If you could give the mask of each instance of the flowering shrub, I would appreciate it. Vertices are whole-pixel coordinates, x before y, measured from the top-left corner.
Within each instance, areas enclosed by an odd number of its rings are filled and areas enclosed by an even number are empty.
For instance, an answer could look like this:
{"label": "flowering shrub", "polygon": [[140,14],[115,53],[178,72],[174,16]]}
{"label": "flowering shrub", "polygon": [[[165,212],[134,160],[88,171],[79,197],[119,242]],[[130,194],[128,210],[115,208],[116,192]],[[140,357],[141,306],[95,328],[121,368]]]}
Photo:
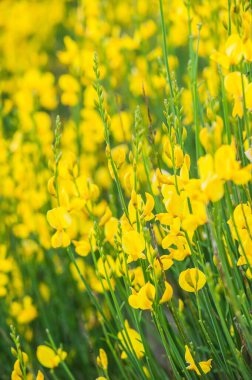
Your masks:
{"label": "flowering shrub", "polygon": [[252,192],[251,180],[252,158],[252,3],[245,0],[159,0],[147,1],[79,0],[2,0],[0,4],[1,100],[0,149],[0,199],[1,203],[0,254],[0,333],[1,380],[86,379],[162,380],[207,378],[211,379],[250,380],[252,376],[251,366]]}

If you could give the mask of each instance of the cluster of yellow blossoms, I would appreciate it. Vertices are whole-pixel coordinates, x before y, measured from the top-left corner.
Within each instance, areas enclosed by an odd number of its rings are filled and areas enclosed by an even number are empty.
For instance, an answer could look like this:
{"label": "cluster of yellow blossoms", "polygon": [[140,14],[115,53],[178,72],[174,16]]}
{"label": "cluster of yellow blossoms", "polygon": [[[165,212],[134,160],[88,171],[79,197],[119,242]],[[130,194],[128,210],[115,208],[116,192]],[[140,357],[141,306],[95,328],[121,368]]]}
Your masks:
{"label": "cluster of yellow blossoms", "polygon": [[[252,5],[250,0],[161,0],[147,1],[79,0],[1,0],[0,5],[1,118],[0,123],[0,210],[2,223],[0,229],[0,351],[5,363],[0,370],[2,380],[84,379],[111,380],[121,378],[125,380],[194,379],[200,376],[211,379],[250,380],[251,334],[252,220]],[[9,325],[15,348],[10,348]]]}

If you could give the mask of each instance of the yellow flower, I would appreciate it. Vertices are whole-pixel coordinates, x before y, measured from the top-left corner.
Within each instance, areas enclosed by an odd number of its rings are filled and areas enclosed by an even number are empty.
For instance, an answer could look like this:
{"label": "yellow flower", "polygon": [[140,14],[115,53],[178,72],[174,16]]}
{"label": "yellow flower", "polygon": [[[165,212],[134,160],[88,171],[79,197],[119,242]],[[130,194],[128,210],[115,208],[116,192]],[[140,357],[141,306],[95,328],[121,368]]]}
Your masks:
{"label": "yellow flower", "polygon": [[149,282],[147,282],[140,290],[137,294],[134,290],[134,292],[130,297],[129,295],[128,301],[131,307],[138,309],[145,310],[152,309],[152,305],[154,301],[156,292],[154,285],[153,285]]}
{"label": "yellow flower", "polygon": [[47,187],[48,192],[53,196],[56,196],[55,181],[55,176],[52,177],[48,180]]}
{"label": "yellow flower", "polygon": [[249,267],[246,271],[246,275],[249,280],[252,280],[252,272]]}
{"label": "yellow flower", "polygon": [[178,308],[180,313],[182,313],[184,309],[184,303],[182,299],[179,299],[178,302]]}
{"label": "yellow flower", "polygon": [[240,162],[236,160],[236,151],[233,145],[222,145],[215,153],[213,158],[211,154],[208,154],[198,160],[198,164],[199,172],[201,180],[201,187],[208,200],[210,200],[213,202],[217,201],[223,197],[224,191],[224,182],[231,180],[236,184],[240,185],[248,183],[251,178],[251,171],[252,165],[250,164],[242,168]]}
{"label": "yellow flower", "polygon": [[[119,169],[121,165],[125,162],[126,158],[126,154],[128,150],[128,148],[126,144],[122,144],[115,147],[111,150],[111,154],[112,158],[118,169]],[[112,169],[111,167],[110,169]]]}
{"label": "yellow flower", "polygon": [[44,377],[43,373],[39,370],[37,375],[36,380],[44,380]]}
{"label": "yellow flower", "polygon": [[170,255],[163,255],[155,259],[154,262],[154,268],[158,275],[161,271],[165,271],[169,269],[174,263]]}
{"label": "yellow flower", "polygon": [[6,287],[8,283],[8,277],[5,273],[1,273],[0,271],[0,297],[4,297],[7,293],[7,291]]}
{"label": "yellow flower", "polygon": [[63,247],[67,247],[70,243],[70,239],[68,235],[64,230],[70,226],[71,224],[71,218],[69,214],[65,208],[61,207],[57,207],[47,212],[47,219],[49,223],[53,228],[57,230],[51,239],[52,247],[54,248]]}
{"label": "yellow flower", "polygon": [[80,240],[78,241],[74,240],[73,243],[74,244],[76,253],[80,255],[85,257],[86,256],[90,253],[91,249],[90,242],[87,240]]}
{"label": "yellow flower", "polygon": [[[252,224],[252,212],[251,207],[249,203],[245,204],[240,203],[235,209],[233,213],[233,218],[230,218],[227,222],[230,228],[233,238],[238,241],[242,241],[242,248],[239,243],[239,252],[240,256],[237,262],[237,266],[248,265],[252,265],[252,240],[250,231],[250,227]],[[248,267],[246,275],[249,277],[252,275]]]}
{"label": "yellow flower", "polygon": [[136,223],[137,219],[137,215],[142,218],[146,221],[149,221],[154,218],[152,211],[154,207],[154,200],[151,194],[150,194],[146,192],[145,194],[146,198],[146,202],[145,204],[142,198],[142,197],[133,190],[131,193],[131,199],[129,203],[128,209],[130,220],[132,224]]}
{"label": "yellow flower", "polygon": [[159,303],[161,304],[164,303],[169,302],[172,297],[173,293],[173,289],[171,285],[166,281],[165,282],[165,290],[163,294],[162,298],[161,298]]}
{"label": "yellow flower", "polygon": [[[196,365],[194,360],[192,356],[188,346],[186,344],[185,349],[186,349],[185,354],[185,358],[186,362],[190,365],[186,368],[188,369],[196,372],[197,374],[197,375],[201,376],[201,375],[200,371]],[[212,359],[207,360],[209,361],[202,361],[198,363],[201,369],[205,374],[211,371],[212,365],[211,366]]]}
{"label": "yellow flower", "polygon": [[[19,373],[15,370],[13,370],[11,374],[11,380],[22,380],[22,373],[20,369],[20,373],[21,372],[19,376]],[[18,364],[19,366],[19,361]]]}
{"label": "yellow flower", "polygon": [[103,226],[104,225],[109,221],[112,216],[112,213],[109,207],[107,206],[104,213],[101,218],[99,222],[99,226]]}
{"label": "yellow flower", "polygon": [[224,191],[224,181],[220,178],[218,176],[214,171],[214,161],[213,157],[209,154],[205,155],[207,156],[201,157],[199,158],[198,162],[198,166],[199,172],[201,179],[201,188],[208,200],[215,202],[219,200],[223,197]]}
{"label": "yellow flower", "polygon": [[231,179],[232,179],[234,173],[239,167],[239,163],[236,161],[235,156],[235,151],[231,146],[227,145],[222,145],[216,152],[214,157],[215,165],[215,169],[218,176],[223,179],[227,181]]}
{"label": "yellow flower", "polygon": [[80,64],[79,60],[80,56],[77,43],[70,37],[69,36],[65,36],[64,39],[64,43],[66,50],[67,51],[61,51],[57,53],[58,57],[60,61],[61,62],[67,65],[72,64],[74,63],[78,68]]}
{"label": "yellow flower", "polygon": [[119,332],[118,334],[118,338],[120,341],[121,345],[123,349],[121,356],[122,359],[127,359],[128,356],[126,351],[130,350],[132,352],[132,348],[138,359],[141,359],[144,355],[144,347],[142,343],[141,337],[139,333],[130,327],[128,322],[126,319],[125,324],[125,329]]}
{"label": "yellow flower", "polygon": [[143,366],[143,370],[145,374],[148,379],[151,378],[150,372],[149,371],[147,367],[145,366]]}
{"label": "yellow flower", "polygon": [[200,141],[207,153],[214,151],[220,146],[222,141],[223,121],[221,117],[217,116],[216,115],[216,119],[212,124],[211,128],[207,127],[203,127],[200,131],[200,136],[199,134]]}
{"label": "yellow flower", "polygon": [[114,245],[115,243],[115,236],[117,235],[118,229],[118,219],[114,218],[116,217],[111,217],[106,223],[104,227],[104,231],[106,239],[111,245]]}
{"label": "yellow flower", "polygon": [[[162,247],[165,249],[169,249],[170,253],[170,258],[175,260],[182,261],[188,256],[191,254],[189,246],[183,231],[180,231],[181,223],[179,216],[171,219],[170,231],[167,236],[164,237],[162,241]],[[165,218],[167,219],[165,222],[169,223],[169,218]],[[162,218],[163,220],[164,221],[164,218]]]}
{"label": "yellow flower", "polygon": [[122,247],[125,252],[125,253],[129,255],[129,260],[131,261],[135,261],[140,258],[145,258],[145,256],[143,252],[145,248],[145,243],[144,239],[141,234],[136,231],[131,230],[133,231],[126,232],[122,237]]}
{"label": "yellow flower", "polygon": [[225,68],[228,69],[230,65],[234,65],[238,64],[241,60],[245,52],[245,49],[241,39],[239,35],[237,34],[234,34],[230,35],[225,45],[225,53],[215,52],[211,55],[211,58]]}
{"label": "yellow flower", "polygon": [[16,360],[14,364],[14,368],[12,374],[12,378],[15,379],[22,379],[22,371],[20,365],[20,361],[18,360]]}
{"label": "yellow flower", "polygon": [[101,368],[106,371],[108,367],[108,361],[106,352],[101,348],[99,351],[99,356],[97,358],[97,365]]}
{"label": "yellow flower", "polygon": [[252,162],[252,147],[251,147],[245,151],[245,154],[249,161]]}
{"label": "yellow flower", "polygon": [[20,303],[16,301],[12,302],[11,307],[11,314],[17,319],[18,323],[23,325],[29,323],[33,320],[38,316],[37,308],[33,305],[33,301],[31,297],[29,296],[25,296],[22,302],[20,302]]}
{"label": "yellow flower", "polygon": [[[233,117],[238,116],[241,118],[243,115],[243,98],[245,94],[245,100],[246,106],[249,110],[250,109],[252,108],[252,83],[248,84],[248,80],[247,77],[239,72],[232,72],[226,76],[224,82],[226,91],[233,97],[234,101],[234,105],[232,115]],[[243,86],[244,87],[244,95],[243,93]]]}
{"label": "yellow flower", "polygon": [[246,86],[245,91],[245,99],[246,107],[250,113],[251,111],[252,113],[252,83],[250,83]]}
{"label": "yellow flower", "polygon": [[63,92],[61,98],[62,104],[70,106],[73,106],[77,104],[79,99],[78,100],[78,95],[80,88],[80,86],[77,80],[72,76],[68,74],[64,74],[60,76],[59,81],[59,86]]}
{"label": "yellow flower", "polygon": [[[78,167],[77,160],[75,154],[70,151],[66,151],[62,156],[59,162],[58,167],[59,176],[65,179],[69,179],[70,180],[74,178],[77,178],[78,174]],[[84,178],[79,178],[79,181],[82,182]],[[83,187],[83,185],[82,186],[78,186],[79,188]],[[72,183],[68,183],[71,185],[72,187]]]}
{"label": "yellow flower", "polygon": [[236,160],[236,151],[234,147],[230,145],[222,145],[216,152],[214,157],[215,167],[215,171],[219,178],[225,180],[225,181],[232,180],[237,184],[246,184],[250,180],[251,176],[251,171],[252,165],[250,164],[243,168],[240,167],[240,162]]}
{"label": "yellow flower", "polygon": [[97,269],[100,275],[104,278],[111,277],[115,269],[115,264],[114,260],[111,255],[106,255],[104,258],[100,257],[97,261]]}
{"label": "yellow flower", "polygon": [[183,151],[180,145],[176,144],[172,141],[166,136],[164,139],[164,152],[163,157],[165,161],[169,167],[173,167],[173,164],[176,169],[180,169],[183,164],[184,160],[184,156]]}
{"label": "yellow flower", "polygon": [[198,269],[196,268],[190,268],[180,273],[179,280],[179,284],[182,289],[188,292],[196,292],[198,291],[205,285],[206,281],[206,277],[204,273]]}
{"label": "yellow flower", "polygon": [[226,53],[229,59],[230,64],[233,65],[237,64],[241,61],[243,53],[243,46],[242,41],[239,35],[237,34],[233,34],[229,36],[229,37],[226,44]]}
{"label": "yellow flower", "polygon": [[67,353],[61,349],[58,349],[56,353],[52,348],[51,348],[45,345],[41,345],[37,347],[37,357],[40,364],[47,368],[54,368],[58,366],[60,362],[65,360]]}
{"label": "yellow flower", "polygon": [[150,221],[154,216],[152,212],[153,209],[155,204],[154,203],[154,199],[150,193],[145,192],[146,200],[146,204],[144,205],[142,217],[147,221]]}
{"label": "yellow flower", "polygon": [[[27,380],[29,379],[33,379],[33,375],[31,373],[27,373],[28,355],[24,352],[22,352],[22,360],[24,365],[22,366],[21,367],[19,359],[18,359],[15,361],[13,370],[11,376],[11,380],[23,380],[26,374],[26,376]],[[37,376],[36,379],[37,380],[44,380],[44,378],[43,374],[39,371]],[[17,354],[16,350],[12,348],[12,352],[16,357],[17,355]]]}

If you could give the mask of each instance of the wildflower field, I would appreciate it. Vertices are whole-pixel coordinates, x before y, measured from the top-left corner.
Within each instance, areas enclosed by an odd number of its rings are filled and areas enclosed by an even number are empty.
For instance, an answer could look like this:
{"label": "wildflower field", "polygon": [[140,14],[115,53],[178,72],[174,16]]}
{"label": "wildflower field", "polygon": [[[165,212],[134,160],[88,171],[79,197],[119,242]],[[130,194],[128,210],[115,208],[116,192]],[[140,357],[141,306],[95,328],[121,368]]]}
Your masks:
{"label": "wildflower field", "polygon": [[194,380],[198,378],[224,380],[252,380],[252,287],[252,182],[252,0],[0,0],[0,339],[0,380]]}

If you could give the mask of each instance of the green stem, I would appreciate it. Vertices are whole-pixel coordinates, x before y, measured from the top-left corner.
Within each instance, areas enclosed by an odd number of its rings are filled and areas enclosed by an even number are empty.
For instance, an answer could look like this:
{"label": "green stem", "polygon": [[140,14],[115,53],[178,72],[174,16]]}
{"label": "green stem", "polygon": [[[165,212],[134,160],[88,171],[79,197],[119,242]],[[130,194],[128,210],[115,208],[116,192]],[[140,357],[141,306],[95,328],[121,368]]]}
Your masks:
{"label": "green stem", "polygon": [[170,91],[171,99],[172,103],[172,109],[174,113],[176,113],[175,110],[174,99],[174,95],[171,77],[168,59],[168,53],[166,37],[166,30],[164,17],[163,6],[163,1],[161,0],[159,0],[159,4],[161,20],[162,31],[163,43],[163,49],[164,59],[166,71],[167,79]]}

